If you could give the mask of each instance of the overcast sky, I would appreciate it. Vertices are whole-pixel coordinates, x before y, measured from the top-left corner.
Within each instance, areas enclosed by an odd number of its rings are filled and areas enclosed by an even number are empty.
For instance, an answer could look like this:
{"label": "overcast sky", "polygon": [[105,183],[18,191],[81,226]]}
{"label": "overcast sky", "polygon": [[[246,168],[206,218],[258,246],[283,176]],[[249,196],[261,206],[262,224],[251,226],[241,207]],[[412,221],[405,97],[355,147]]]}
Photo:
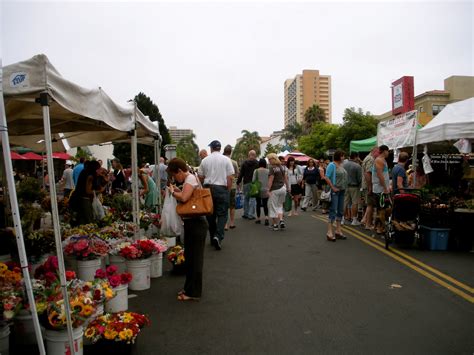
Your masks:
{"label": "overcast sky", "polygon": [[244,128],[265,135],[283,128],[283,82],[306,69],[319,69],[321,74],[332,76],[333,122],[341,123],[344,108],[355,106],[379,115],[391,109],[390,82],[404,75],[414,75],[416,94],[435,89],[443,89],[443,80],[452,75],[473,75],[473,2],[398,2],[394,3],[322,2],[287,3],[257,2],[233,3],[159,2],[83,3],[59,2],[51,3],[7,1],[3,0],[1,17],[2,43],[2,57],[4,65],[27,59],[43,52],[63,76],[85,87],[101,87],[118,103],[124,103],[142,90],[158,105],[167,126],[194,129],[199,147],[203,148],[214,138],[233,145]]}

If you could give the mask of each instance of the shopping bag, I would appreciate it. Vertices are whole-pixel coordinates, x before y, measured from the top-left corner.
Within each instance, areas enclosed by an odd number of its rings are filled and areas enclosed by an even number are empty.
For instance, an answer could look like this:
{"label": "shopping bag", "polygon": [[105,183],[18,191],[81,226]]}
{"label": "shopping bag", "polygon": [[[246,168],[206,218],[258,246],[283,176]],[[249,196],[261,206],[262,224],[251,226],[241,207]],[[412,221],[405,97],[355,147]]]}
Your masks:
{"label": "shopping bag", "polygon": [[208,216],[213,214],[213,203],[211,191],[209,188],[197,188],[193,190],[191,198],[185,202],[178,204],[176,210],[177,214],[182,217],[191,217]]}
{"label": "shopping bag", "polygon": [[240,192],[236,192],[235,203],[235,209],[242,209],[243,207],[243,193],[239,191]]}
{"label": "shopping bag", "polygon": [[329,188],[324,188],[326,189],[322,191],[320,196],[320,200],[324,202],[330,202],[331,200],[331,189]]}
{"label": "shopping bag", "polygon": [[285,212],[287,212],[291,211],[292,207],[292,199],[291,194],[287,192],[285,198],[284,204],[284,208]]}
{"label": "shopping bag", "polygon": [[254,197],[260,197],[261,186],[261,182],[258,180],[251,182],[251,184],[249,193],[250,197],[256,198]]}
{"label": "shopping bag", "polygon": [[179,216],[176,211],[177,202],[175,198],[171,194],[169,190],[166,190],[161,218],[160,233],[165,236],[170,236],[168,237],[176,236],[181,234],[181,220]]}
{"label": "shopping bag", "polygon": [[96,221],[100,221],[105,216],[105,212],[103,207],[98,197],[96,195],[94,190],[93,194],[93,198],[92,205],[93,216]]}

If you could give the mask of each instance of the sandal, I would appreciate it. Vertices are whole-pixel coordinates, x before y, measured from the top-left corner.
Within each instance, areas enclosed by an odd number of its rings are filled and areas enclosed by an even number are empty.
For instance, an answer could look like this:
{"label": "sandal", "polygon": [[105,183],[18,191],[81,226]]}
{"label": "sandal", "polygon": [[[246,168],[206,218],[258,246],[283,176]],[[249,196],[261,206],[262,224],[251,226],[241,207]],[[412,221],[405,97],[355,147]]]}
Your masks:
{"label": "sandal", "polygon": [[179,296],[183,294],[185,294],[185,290],[184,289],[180,290],[177,294]]}
{"label": "sandal", "polygon": [[229,227],[230,229],[234,229],[237,227],[234,225],[230,225]]}
{"label": "sandal", "polygon": [[327,239],[327,241],[330,241],[335,242],[336,240],[337,239],[333,236],[326,235]]}
{"label": "sandal", "polygon": [[342,234],[336,233],[335,234],[336,239],[346,240],[348,238]]}
{"label": "sandal", "polygon": [[186,296],[183,292],[182,294],[178,295],[177,300],[180,301],[198,301],[201,299],[199,298]]}

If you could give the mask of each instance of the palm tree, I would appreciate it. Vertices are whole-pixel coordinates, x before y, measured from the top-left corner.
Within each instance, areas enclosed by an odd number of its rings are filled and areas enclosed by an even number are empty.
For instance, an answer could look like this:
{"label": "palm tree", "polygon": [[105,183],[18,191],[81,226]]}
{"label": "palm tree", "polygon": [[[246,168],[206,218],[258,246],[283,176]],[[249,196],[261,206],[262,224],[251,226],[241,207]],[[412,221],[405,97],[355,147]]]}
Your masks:
{"label": "palm tree", "polygon": [[303,133],[303,129],[301,124],[297,122],[296,122],[287,126],[283,131],[282,137],[285,141],[285,144],[293,149],[296,145],[297,140]]}
{"label": "palm tree", "polygon": [[258,157],[260,154],[260,147],[261,139],[258,132],[255,131],[251,132],[247,130],[242,130],[241,133],[243,134],[242,139],[244,147],[249,151],[254,149]]}
{"label": "palm tree", "polygon": [[314,105],[308,108],[304,115],[304,120],[303,129],[306,134],[310,133],[314,122],[325,122],[326,120],[325,113],[324,109],[320,108],[318,105],[314,104]]}

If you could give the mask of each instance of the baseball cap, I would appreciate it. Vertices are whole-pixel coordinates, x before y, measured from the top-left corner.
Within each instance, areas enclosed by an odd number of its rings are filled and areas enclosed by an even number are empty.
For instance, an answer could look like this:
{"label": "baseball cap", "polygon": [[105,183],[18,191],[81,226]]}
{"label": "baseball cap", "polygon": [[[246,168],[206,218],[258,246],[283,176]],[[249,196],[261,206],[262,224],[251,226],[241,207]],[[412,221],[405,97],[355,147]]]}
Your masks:
{"label": "baseball cap", "polygon": [[212,141],[209,145],[210,148],[211,146],[211,149],[221,149],[221,143],[217,140]]}

